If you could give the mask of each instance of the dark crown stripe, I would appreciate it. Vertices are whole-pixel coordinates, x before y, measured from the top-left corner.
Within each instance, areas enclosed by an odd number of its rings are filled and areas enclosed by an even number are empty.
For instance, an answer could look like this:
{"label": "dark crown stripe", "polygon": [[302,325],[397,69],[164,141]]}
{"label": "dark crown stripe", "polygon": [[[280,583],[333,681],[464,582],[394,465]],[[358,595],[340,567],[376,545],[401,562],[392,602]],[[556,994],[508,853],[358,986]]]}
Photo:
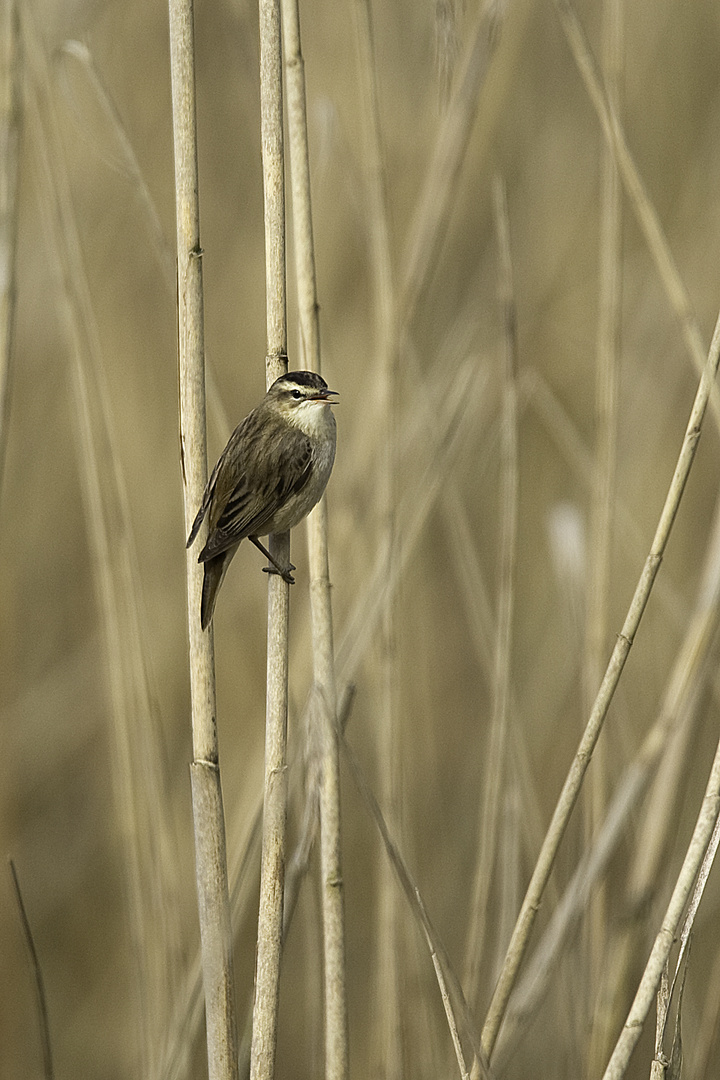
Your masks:
{"label": "dark crown stripe", "polygon": [[315,372],[307,371],[296,371],[290,372],[277,379],[275,385],[291,384],[316,389],[327,389],[327,384],[323,378]]}

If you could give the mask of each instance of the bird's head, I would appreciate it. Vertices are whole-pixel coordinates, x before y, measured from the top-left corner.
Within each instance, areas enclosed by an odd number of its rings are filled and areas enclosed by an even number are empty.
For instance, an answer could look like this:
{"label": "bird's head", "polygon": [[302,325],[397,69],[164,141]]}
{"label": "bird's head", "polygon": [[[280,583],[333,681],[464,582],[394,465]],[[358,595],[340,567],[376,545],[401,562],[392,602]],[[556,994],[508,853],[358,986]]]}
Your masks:
{"label": "bird's head", "polygon": [[276,413],[288,422],[305,430],[313,428],[317,420],[326,415],[326,407],[336,403],[337,393],[328,388],[327,384],[321,376],[311,371],[294,371],[283,375],[274,382],[266,394],[266,402]]}

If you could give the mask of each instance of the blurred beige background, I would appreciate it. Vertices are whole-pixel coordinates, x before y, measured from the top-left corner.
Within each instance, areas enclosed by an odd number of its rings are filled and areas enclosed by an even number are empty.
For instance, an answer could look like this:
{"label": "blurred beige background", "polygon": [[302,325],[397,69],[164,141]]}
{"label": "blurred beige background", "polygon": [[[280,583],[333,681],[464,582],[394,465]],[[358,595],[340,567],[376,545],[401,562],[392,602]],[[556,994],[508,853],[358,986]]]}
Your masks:
{"label": "blurred beige background", "polygon": [[[27,58],[20,171],[14,381],[0,512],[0,853],[15,860],[45,977],[57,1077],[138,1078],[144,999],[133,936],[125,822],[108,653],[84,492],[87,466],[46,166],[66,169],[115,438],[97,449],[111,537],[119,537],[111,461],[123,479],[137,560],[140,646],[166,786],[141,826],[174,837],[172,920],[178,925],[168,998],[176,1000],[197,941],[188,768],[190,755],[182,500],[179,468],[175,292],[166,261],[175,237],[167,9],[161,2],[34,3],[28,6],[41,49]],[[500,462],[497,436],[503,348],[491,183],[499,171],[507,184],[521,375],[538,373],[556,411],[529,382],[520,398],[517,574],[512,643],[512,717],[530,772],[519,808],[508,790],[510,855],[495,866],[491,917],[476,1014],[481,1025],[504,942],[585,720],[580,678],[591,495],[581,461],[566,446],[593,453],[596,367],[601,132],[550,1],[509,0],[432,273],[404,338],[399,369],[398,535],[404,566],[396,598],[400,813],[395,832],[453,962],[462,972],[492,703],[491,679],[475,645],[467,577],[458,559],[447,502],[436,498],[411,541],[404,532],[432,472],[433,452],[420,402],[439,418],[462,378],[468,380],[461,441],[450,465],[492,608],[497,604]],[[311,0],[302,5],[324,375],[340,395],[338,459],[329,489],[331,565],[338,651],[352,647],[351,617],[368,592],[381,543],[376,475],[386,449],[378,416],[378,331],[373,296],[354,5]],[[264,264],[259,126],[257,11],[252,4],[197,2],[196,21],[200,188],[207,352],[220,400],[233,427],[264,393]],[[720,15],[715,3],[644,0],[626,5],[621,110],[629,144],[709,343],[720,299]],[[616,492],[636,531],[614,526],[606,653],[620,627],[654,531],[698,381],[632,209],[624,199],[622,318]],[[436,54],[442,29],[457,40],[439,51],[452,76],[476,25],[476,1],[395,0],[374,6],[377,73],[394,268],[398,284],[407,274],[408,238],[446,106]],[[660,576],[603,735],[610,790],[653,720],[694,603],[718,487],[718,434],[709,420]],[[220,747],[231,862],[241,848],[260,791],[263,744],[266,581],[258,552],[243,544],[220,595],[215,621]],[[352,1076],[377,1075],[377,868],[383,857],[374,826],[344,769],[344,835]],[[594,988],[583,963],[583,923],[505,1075],[559,1077],[584,1075]],[[317,1077],[322,1067],[317,886],[312,876],[301,898],[283,968],[278,1077]],[[0,887],[0,1076],[21,1080],[39,1075],[41,1061],[31,977],[8,876]],[[401,1000],[407,1076],[457,1075],[430,959],[402,901]],[[717,738],[718,705],[703,691],[665,869],[672,884],[694,822]],[[303,527],[293,537],[290,757],[299,772],[303,755],[301,714],[310,683],[307,565]],[[691,1058],[713,982],[720,896],[712,878],[699,917],[684,1006],[686,1052]],[[372,784],[378,785],[380,691],[375,629],[354,673],[358,691],[347,733]],[[257,868],[253,864],[238,922],[236,973],[241,1024],[252,994]],[[101,80],[132,146],[167,245],[163,256],[140,188],[93,80]],[[621,920],[631,837],[610,864],[607,927]],[[562,848],[552,887],[562,890],[583,846],[583,814],[577,810]],[[584,1],[576,7],[596,55],[600,52],[601,5]],[[648,910],[640,950],[643,963],[669,893],[667,884]],[[291,244],[288,252],[290,364],[299,367]],[[650,1022],[628,1075],[649,1075]],[[208,454],[214,462],[227,434],[211,413]],[[195,1040],[186,1075],[203,1076],[203,1039]],[[100,432],[102,409],[90,382],[91,425]],[[290,835],[295,838],[303,804],[291,808]]]}

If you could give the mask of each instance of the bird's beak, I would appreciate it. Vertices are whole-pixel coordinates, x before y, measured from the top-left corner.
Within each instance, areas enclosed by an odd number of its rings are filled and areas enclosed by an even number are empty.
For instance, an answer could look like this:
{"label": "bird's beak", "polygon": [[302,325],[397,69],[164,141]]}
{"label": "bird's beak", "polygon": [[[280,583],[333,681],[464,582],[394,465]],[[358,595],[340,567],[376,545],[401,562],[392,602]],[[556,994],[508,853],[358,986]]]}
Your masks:
{"label": "bird's beak", "polygon": [[328,402],[329,405],[337,404],[337,400],[332,400],[338,398],[338,392],[328,389],[320,390],[314,395],[307,400]]}

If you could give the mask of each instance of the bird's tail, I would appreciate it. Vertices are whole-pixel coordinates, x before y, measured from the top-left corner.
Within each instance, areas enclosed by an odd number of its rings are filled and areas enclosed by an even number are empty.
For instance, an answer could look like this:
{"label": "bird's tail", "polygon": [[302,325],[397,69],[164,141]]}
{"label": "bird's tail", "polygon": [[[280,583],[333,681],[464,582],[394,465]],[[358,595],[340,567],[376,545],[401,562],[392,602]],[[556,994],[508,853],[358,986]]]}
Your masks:
{"label": "bird's tail", "polygon": [[207,628],[212,618],[219,589],[236,548],[234,548],[205,561],[204,562],[204,576],[201,603],[201,624],[203,631]]}

